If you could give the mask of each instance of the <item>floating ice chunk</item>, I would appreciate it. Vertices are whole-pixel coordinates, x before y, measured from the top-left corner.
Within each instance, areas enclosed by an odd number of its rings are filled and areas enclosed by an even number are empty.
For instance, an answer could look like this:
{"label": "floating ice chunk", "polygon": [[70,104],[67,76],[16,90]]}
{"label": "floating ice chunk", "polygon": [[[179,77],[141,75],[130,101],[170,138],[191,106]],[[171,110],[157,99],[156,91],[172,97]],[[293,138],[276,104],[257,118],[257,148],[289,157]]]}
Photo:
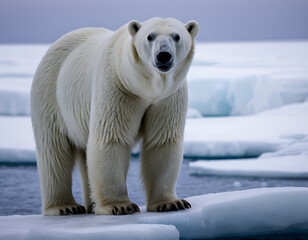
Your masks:
{"label": "floating ice chunk", "polygon": [[308,178],[308,136],[282,145],[280,149],[276,151],[262,154],[259,158],[255,159],[228,160],[214,161],[198,161],[189,163],[191,173],[194,174],[219,175],[228,176],[239,176],[262,177],[291,178]]}
{"label": "floating ice chunk", "polygon": [[260,184],[261,187],[267,187],[269,185],[264,181],[263,180]]}
{"label": "floating ice chunk", "polygon": [[234,160],[208,161],[203,160],[189,163],[191,173],[201,175],[213,175],[234,176],[257,177],[284,178],[308,178],[308,155],[291,155],[293,156],[271,157],[254,159]]}
{"label": "floating ice chunk", "polygon": [[294,155],[304,155],[308,156],[308,136],[303,139],[291,141],[290,143],[286,144],[283,145],[278,151],[267,153],[265,153],[260,156],[261,158],[272,157],[288,156],[292,157]]}
{"label": "floating ice chunk", "polygon": [[238,188],[242,186],[242,184],[238,181],[234,181],[233,183],[233,187]]}

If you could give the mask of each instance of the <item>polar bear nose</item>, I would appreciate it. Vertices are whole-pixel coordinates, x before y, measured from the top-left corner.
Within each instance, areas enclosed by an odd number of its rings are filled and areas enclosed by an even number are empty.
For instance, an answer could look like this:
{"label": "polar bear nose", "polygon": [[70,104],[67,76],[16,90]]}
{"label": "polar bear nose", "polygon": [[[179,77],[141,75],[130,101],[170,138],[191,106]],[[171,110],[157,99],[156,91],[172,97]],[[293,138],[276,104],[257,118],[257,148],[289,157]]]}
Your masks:
{"label": "polar bear nose", "polygon": [[157,56],[157,61],[163,64],[165,64],[171,61],[172,57],[172,55],[168,52],[160,52]]}
{"label": "polar bear nose", "polygon": [[162,51],[157,54],[155,62],[155,66],[162,72],[167,72],[172,68],[173,64],[173,57],[171,53],[170,52]]}

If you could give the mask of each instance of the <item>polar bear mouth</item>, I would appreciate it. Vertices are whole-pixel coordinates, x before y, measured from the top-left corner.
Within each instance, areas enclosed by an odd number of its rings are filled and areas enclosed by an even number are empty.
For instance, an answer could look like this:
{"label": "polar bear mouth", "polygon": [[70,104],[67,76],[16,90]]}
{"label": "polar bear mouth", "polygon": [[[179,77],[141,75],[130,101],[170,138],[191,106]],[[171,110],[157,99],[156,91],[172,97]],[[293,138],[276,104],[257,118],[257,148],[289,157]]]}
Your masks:
{"label": "polar bear mouth", "polygon": [[163,72],[168,72],[172,67],[173,66],[165,65],[161,65],[157,66],[158,69]]}
{"label": "polar bear mouth", "polygon": [[160,52],[156,55],[155,62],[155,66],[162,72],[166,72],[170,70],[173,66],[173,57],[171,53],[167,52]]}

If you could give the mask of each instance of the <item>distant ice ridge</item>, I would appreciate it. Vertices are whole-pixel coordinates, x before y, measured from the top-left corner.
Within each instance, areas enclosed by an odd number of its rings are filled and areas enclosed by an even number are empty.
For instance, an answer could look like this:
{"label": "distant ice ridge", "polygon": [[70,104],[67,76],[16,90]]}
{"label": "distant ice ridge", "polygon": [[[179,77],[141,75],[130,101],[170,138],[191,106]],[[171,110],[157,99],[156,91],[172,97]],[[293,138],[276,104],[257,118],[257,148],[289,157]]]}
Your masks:
{"label": "distant ice ridge", "polygon": [[197,109],[204,115],[215,116],[238,115],[244,115],[251,114],[293,103],[302,102],[308,97],[308,42],[262,42],[260,43],[211,43],[197,44],[194,61],[188,75],[189,84],[189,107]]}
{"label": "distant ice ridge", "polygon": [[15,239],[13,240],[23,239],[30,240],[43,239],[48,240],[63,239],[141,239],[200,239],[230,237],[240,237],[259,236],[272,234],[277,237],[281,234],[308,234],[308,188],[284,187],[286,188],[265,188],[203,195],[187,198],[193,207],[189,210],[165,213],[150,213],[145,211],[145,207],[141,207],[141,214],[114,216],[77,215],[73,216],[45,217],[36,215],[24,216],[0,216],[0,240]]}
{"label": "distant ice ridge", "polygon": [[[197,43],[194,61],[188,75],[189,107],[198,110],[201,114],[209,116],[246,115],[292,103],[303,102],[308,97],[308,42],[262,42],[260,43]],[[35,70],[44,54],[48,50],[49,45],[0,45],[0,115],[30,115],[29,100],[29,93],[32,80]]]}
{"label": "distant ice ridge", "polygon": [[33,77],[36,69],[41,59],[50,45],[0,45],[0,115],[10,115],[14,116],[23,115],[30,115],[30,90]]}
{"label": "distant ice ridge", "polygon": [[15,116],[21,115],[26,116],[30,116],[30,96],[29,91],[32,80],[32,78],[0,78],[0,115]]}

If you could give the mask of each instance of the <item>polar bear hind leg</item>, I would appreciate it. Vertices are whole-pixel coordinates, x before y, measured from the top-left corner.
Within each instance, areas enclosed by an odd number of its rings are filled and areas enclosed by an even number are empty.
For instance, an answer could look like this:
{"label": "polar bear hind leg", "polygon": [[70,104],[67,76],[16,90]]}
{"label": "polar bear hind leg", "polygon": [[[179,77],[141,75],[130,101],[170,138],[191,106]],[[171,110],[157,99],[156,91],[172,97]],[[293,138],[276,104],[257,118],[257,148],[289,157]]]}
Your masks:
{"label": "polar bear hind leg", "polygon": [[35,74],[32,85],[31,92],[31,116],[35,139],[37,152],[37,161],[40,178],[42,201],[42,207],[43,215],[61,215],[81,213],[85,213],[85,208],[77,204],[74,199],[72,193],[72,172],[75,164],[76,150],[72,143],[68,138],[67,132],[60,111],[57,101],[56,91],[58,74],[64,61],[70,52],[74,50],[78,45],[84,41],[86,37],[85,30],[78,30],[64,36],[51,46],[43,58]]}
{"label": "polar bear hind leg", "polygon": [[74,199],[72,192],[72,172],[75,164],[74,157],[74,150],[66,137],[61,134],[57,134],[49,143],[48,146],[38,146],[37,149],[38,166],[41,180],[41,189],[43,208],[43,215],[49,216],[60,215],[67,215],[72,214],[85,213],[86,211],[84,207],[77,204]]}
{"label": "polar bear hind leg", "polygon": [[91,200],[91,192],[89,184],[88,169],[87,170],[86,156],[86,152],[82,150],[78,149],[77,151],[76,149],[76,162],[78,166],[81,179],[82,183],[83,195],[83,207],[84,205],[88,213],[93,213],[94,209],[93,208],[93,204]]}

